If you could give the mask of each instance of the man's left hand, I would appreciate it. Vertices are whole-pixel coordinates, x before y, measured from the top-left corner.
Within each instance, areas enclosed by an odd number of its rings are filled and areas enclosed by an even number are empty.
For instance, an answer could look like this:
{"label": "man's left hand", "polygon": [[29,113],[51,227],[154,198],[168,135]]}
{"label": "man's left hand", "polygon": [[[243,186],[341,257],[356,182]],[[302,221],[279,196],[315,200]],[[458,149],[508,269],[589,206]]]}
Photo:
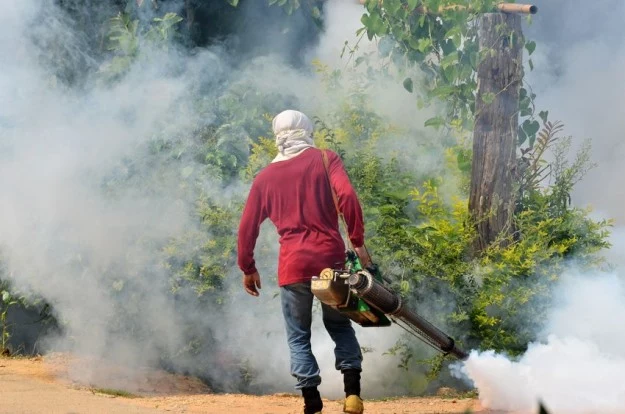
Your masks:
{"label": "man's left hand", "polygon": [[259,292],[258,289],[261,289],[261,282],[259,272],[254,273],[249,275],[243,275],[243,285],[247,293],[253,296],[259,296]]}

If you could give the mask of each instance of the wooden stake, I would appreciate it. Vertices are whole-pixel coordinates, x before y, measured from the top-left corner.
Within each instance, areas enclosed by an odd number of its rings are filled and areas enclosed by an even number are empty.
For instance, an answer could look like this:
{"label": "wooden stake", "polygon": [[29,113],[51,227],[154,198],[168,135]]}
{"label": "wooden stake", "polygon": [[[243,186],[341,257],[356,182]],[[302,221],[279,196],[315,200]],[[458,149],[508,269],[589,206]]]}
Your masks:
{"label": "wooden stake", "polygon": [[[506,3],[499,3],[495,6],[497,10],[504,13],[532,14],[536,14],[538,10],[537,6],[528,4]],[[450,10],[459,10],[466,9],[466,6],[460,5],[452,5],[448,6],[440,6],[438,10],[439,14],[445,11]],[[435,14],[430,10],[422,6],[418,6],[415,10],[421,14],[427,13],[428,14]],[[359,3],[363,5],[366,3],[366,0],[359,0]],[[383,0],[379,0],[380,4],[383,4]]]}

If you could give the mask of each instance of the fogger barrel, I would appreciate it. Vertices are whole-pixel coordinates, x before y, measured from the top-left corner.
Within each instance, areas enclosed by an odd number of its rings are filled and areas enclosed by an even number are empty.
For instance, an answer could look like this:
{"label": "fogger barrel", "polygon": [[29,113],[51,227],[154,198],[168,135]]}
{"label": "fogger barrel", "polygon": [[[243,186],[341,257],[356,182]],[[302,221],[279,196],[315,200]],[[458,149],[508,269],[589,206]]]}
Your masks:
{"label": "fogger barrel", "polygon": [[457,347],[454,340],[423,318],[410,310],[403,304],[401,297],[376,281],[369,272],[359,272],[351,274],[348,280],[349,287],[361,298],[384,313],[392,316],[400,320],[414,329],[430,342],[431,345],[435,346],[443,352],[451,354],[462,360],[468,359],[468,354]]}

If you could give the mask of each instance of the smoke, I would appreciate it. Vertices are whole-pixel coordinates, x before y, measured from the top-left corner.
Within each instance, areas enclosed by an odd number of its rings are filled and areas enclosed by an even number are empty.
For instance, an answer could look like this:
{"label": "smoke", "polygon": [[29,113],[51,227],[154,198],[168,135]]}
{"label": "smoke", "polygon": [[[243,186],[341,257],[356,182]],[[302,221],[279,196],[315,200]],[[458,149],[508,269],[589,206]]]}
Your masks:
{"label": "smoke", "polygon": [[556,0],[558,1],[536,1],[539,11],[526,31],[526,35],[537,42],[536,56],[532,56],[536,68],[527,74],[528,81],[537,95],[537,107],[550,110],[550,120],[561,120],[565,124],[566,134],[574,136],[574,142],[580,144],[586,138],[592,139],[592,160],[598,164],[576,187],[572,197],[577,205],[591,205],[601,216],[613,218],[621,226],[625,218],[622,206],[625,199],[619,180],[624,168],[621,159],[625,150],[622,141],[625,124],[625,76],[623,72],[625,65],[625,51],[621,23],[625,15],[625,5],[620,0],[599,0],[588,9],[586,2]]}
{"label": "smoke", "polygon": [[[240,200],[246,189],[236,178],[224,184],[223,177],[209,172],[191,153],[197,144],[186,135],[201,128],[227,128],[222,144],[231,147],[231,154],[246,153],[251,131],[236,124],[220,125],[217,120],[228,110],[227,92],[244,101],[255,96],[280,96],[269,108],[273,113],[292,105],[331,122],[351,88],[363,84],[364,65],[343,75],[347,87],[325,93],[314,73],[295,69],[271,52],[281,48],[309,60],[316,57],[332,68],[347,68],[347,55],[340,58],[345,39],[353,47],[363,8],[356,2],[330,0],[325,5],[326,28],[315,49],[297,49],[303,35],[288,43],[258,45],[267,55],[242,61],[217,47],[206,47],[188,55],[173,44],[163,50],[142,45],[142,58],[112,86],[99,82],[100,56],[93,50],[99,39],[86,36],[73,20],[47,1],[7,0],[0,18],[0,212],[0,247],[14,287],[50,302],[60,323],[61,335],[48,339],[47,349],[61,349],[111,360],[132,367],[165,365],[205,377],[227,390],[239,389],[241,372],[251,375],[250,391],[292,391],[288,355],[275,276],[277,245],[273,226],[264,226],[257,252],[263,283],[261,298],[250,298],[239,288],[240,275],[234,264],[224,270],[226,304],[219,307],[200,299],[188,287],[172,294],[172,275],[162,256],[173,240],[190,255],[220,236],[199,225],[195,211],[198,192],[209,197],[221,207]],[[623,128],[623,47],[617,40],[620,3],[607,0],[593,10],[616,10],[588,18],[602,21],[600,33],[563,7],[539,6],[540,12],[528,34],[536,34],[539,46],[534,57],[536,69],[530,76],[541,105],[551,110],[551,118],[563,120],[574,137],[592,137],[599,166],[580,186],[574,197],[582,203],[592,202],[604,214],[619,217],[622,192],[618,186],[619,135]],[[490,353],[474,354],[465,368],[488,405],[524,409],[540,397],[557,409],[561,396],[578,385],[563,380],[589,377],[595,372],[614,373],[606,358],[622,368],[622,354],[607,345],[605,323],[590,321],[582,326],[597,328],[591,338],[581,327],[574,331],[570,325],[581,315],[574,290],[560,313],[554,312],[546,345],[535,344],[518,363]],[[396,79],[378,79],[366,89],[364,102],[397,129],[377,142],[380,156],[397,157],[404,167],[423,175],[441,173],[444,140],[423,130],[423,122],[434,114],[415,110],[414,96],[406,92]],[[365,353],[363,391],[375,397],[408,391],[396,358],[382,355],[401,335],[399,328],[367,329],[355,327],[362,346],[373,351]],[[337,397],[342,393],[341,378],[334,369],[333,344],[322,325],[317,308],[313,324],[313,348],[322,370],[324,396]],[[620,315],[616,300],[623,295],[615,275],[593,288],[581,279],[596,307],[610,312],[597,315]],[[82,365],[71,372],[75,379],[88,382],[108,380],[97,368]],[[114,13],[102,5],[96,17],[78,9],[84,25],[98,25]],[[513,383],[528,371],[536,378],[574,368],[573,375],[541,381]],[[265,43],[275,30],[256,40],[257,26],[239,37]],[[546,355],[551,355],[553,371],[537,371]],[[158,157],[148,149],[162,145],[176,148]],[[376,50],[366,37],[359,42],[359,52]],[[252,21],[257,10],[250,5],[244,21]],[[65,82],[81,78],[80,88],[68,88]],[[206,333],[203,343],[188,343],[200,333]],[[454,180],[446,180],[449,194],[456,192]],[[605,390],[621,391],[597,379]],[[146,6],[141,20],[154,17]],[[596,361],[594,372],[581,361]],[[562,22],[545,28],[541,21]],[[582,301],[584,313],[593,307]],[[497,388],[502,384],[519,384],[514,387]],[[605,186],[592,185],[600,178]],[[176,1],[167,6],[175,12]]]}
{"label": "smoke", "polygon": [[[184,275],[172,274],[168,251],[177,248],[183,258],[203,254],[197,251],[220,241],[220,232],[198,224],[197,205],[199,196],[211,199],[217,210],[241,201],[247,189],[236,177],[224,177],[197,158],[198,143],[189,136],[201,129],[218,129],[222,135],[218,143],[234,157],[246,157],[251,135],[265,132],[257,126],[264,113],[243,114],[239,123],[227,111],[257,108],[256,96],[276,96],[276,100],[263,106],[270,114],[291,106],[329,119],[341,103],[332,99],[348,91],[322,92],[319,79],[310,72],[295,69],[279,56],[270,54],[242,61],[218,47],[207,47],[187,53],[172,43],[157,48],[138,37],[139,57],[112,83],[104,81],[112,60],[102,60],[101,28],[85,34],[84,26],[98,26],[114,15],[113,9],[101,6],[91,15],[77,1],[71,18],[51,2],[7,0],[0,18],[0,173],[0,250],[13,288],[51,304],[59,324],[59,335],[47,337],[40,350],[64,350],[133,368],[162,366],[202,376],[221,389],[241,390],[241,378],[249,375],[248,392],[292,391],[287,348],[276,282],[277,240],[273,226],[264,225],[256,252],[264,284],[260,299],[248,297],[240,286],[240,274],[234,263],[226,263],[222,279],[224,301],[211,292],[200,298],[184,281]],[[379,143],[387,156],[401,154],[410,166],[418,145],[427,146],[429,140],[416,129],[424,120],[404,116],[414,99],[395,83],[388,80],[370,91],[373,109],[381,116],[396,121],[403,129]],[[401,335],[396,327],[378,330],[356,328],[362,346],[373,351],[365,353],[364,391],[375,397],[398,391],[396,358],[382,355]],[[329,24],[314,53],[338,66],[335,45],[357,28],[363,6],[331,1],[327,3]],[[333,344],[322,325],[318,308],[314,320],[313,349],[318,357],[324,381],[321,389],[327,397],[342,395],[341,376],[334,370]],[[90,365],[81,360],[69,372],[73,380],[115,387],[116,381],[96,363]],[[431,160],[414,167],[423,174],[439,168],[440,148],[433,146]],[[415,145],[392,147],[400,134],[415,138]],[[145,22],[154,17],[146,1],[138,16]],[[200,150],[201,156],[214,156],[218,147]],[[167,11],[176,11],[177,2],[170,2]],[[279,46],[294,51],[293,44]],[[234,235],[236,227],[224,231]],[[113,63],[127,64],[122,58]]]}
{"label": "smoke", "polygon": [[529,345],[527,352],[519,358],[514,359],[491,351],[480,352],[473,351],[464,366],[455,365],[454,369],[468,377],[479,391],[480,399],[485,407],[513,412],[535,413],[540,400],[553,413],[589,413],[593,412],[610,413],[622,412],[622,408],[625,403],[625,389],[620,379],[621,373],[625,366],[625,332],[619,316],[625,311],[625,285],[622,277],[617,274],[597,274],[592,276],[569,273],[562,278],[556,303],[549,317],[540,341]]}
{"label": "smoke", "polygon": [[[186,77],[167,76],[162,67],[134,68],[123,81],[109,88],[92,84],[87,91],[68,90],[58,79],[56,73],[84,68],[83,58],[72,62],[80,67],[67,67],[64,54],[56,54],[60,50],[79,53],[91,61],[87,50],[76,50],[83,40],[65,24],[69,19],[49,2],[10,1],[0,21],[3,41],[0,52],[3,70],[0,80],[2,119],[0,130],[2,138],[0,206],[2,212],[0,245],[9,270],[9,278],[16,289],[42,298],[53,305],[64,334],[57,346],[134,365],[155,364],[163,350],[172,353],[183,346],[184,335],[177,335],[178,315],[167,295],[167,277],[153,248],[191,228],[189,205],[180,189],[174,186],[172,170],[161,169],[162,176],[145,179],[144,188],[129,186],[111,198],[103,185],[109,178],[123,173],[120,160],[138,154],[156,132],[188,127],[198,121],[185,105],[190,102],[186,96],[198,74],[192,64],[185,71]],[[133,320],[126,322],[120,320],[126,312]],[[56,47],[47,50],[49,38]]]}
{"label": "smoke", "polygon": [[[332,70],[337,69],[343,71],[341,82],[333,89],[327,91],[319,77],[304,71],[294,71],[291,67],[275,64],[271,56],[256,60],[256,65],[248,70],[242,70],[244,79],[254,79],[252,83],[254,89],[269,95],[287,90],[296,97],[300,110],[319,117],[333,127],[341,120],[334,119],[341,107],[356,91],[364,95],[365,108],[393,125],[397,131],[381,138],[376,146],[380,156],[399,159],[403,167],[421,175],[440,173],[443,152],[441,141],[424,132],[422,128],[423,122],[433,115],[423,111],[414,113],[414,96],[406,92],[396,79],[376,77],[373,82],[363,82],[362,75],[364,68],[353,68],[353,62],[343,50],[346,41],[351,47],[358,41],[356,34],[364,8],[356,2],[341,0],[328,0],[324,6],[325,27],[316,47],[307,51],[306,60],[319,62]],[[239,328],[224,336],[223,342],[234,343],[239,339],[240,332],[259,339],[254,347],[246,347],[240,352],[260,370],[256,372],[258,382],[271,385],[272,390],[291,390],[293,381],[284,374],[289,372],[288,348],[284,339],[284,330],[279,299],[265,284],[259,299],[247,299],[250,309],[262,311],[262,317],[258,319],[241,316],[240,304],[226,314],[226,318]],[[400,357],[384,355],[402,337],[403,331],[396,325],[386,328],[363,328],[354,324],[357,336],[364,353],[363,370],[363,391],[372,398],[409,393],[425,388],[425,375],[421,372],[407,373],[399,368]],[[320,307],[315,306],[313,321],[312,348],[321,370],[322,381],[320,392],[331,399],[343,396],[342,376],[334,369],[334,344],[322,324]],[[262,277],[275,273],[275,251],[271,251],[269,257],[260,252],[259,260],[263,261],[259,268]],[[273,227],[267,224],[261,231],[259,246],[276,246],[277,240]],[[374,52],[378,47],[365,37],[360,41],[357,56],[365,51]],[[382,60],[374,54],[370,64],[375,65]],[[454,184],[451,180],[446,183],[451,192]],[[267,365],[261,363],[261,358],[272,363]],[[420,163],[413,163],[416,157]]]}
{"label": "smoke", "polygon": [[473,351],[465,365],[457,364],[451,368],[460,376],[466,376],[478,390],[482,402],[487,408],[517,412],[537,413],[538,402],[542,401],[550,413],[621,413],[625,402],[625,390],[619,377],[625,366],[625,334],[622,321],[625,299],[622,252],[625,241],[623,230],[623,194],[619,181],[623,167],[622,163],[625,96],[624,80],[625,55],[621,24],[625,11],[624,2],[607,0],[596,2],[584,13],[577,12],[586,5],[580,1],[558,1],[536,1],[539,11],[525,32],[538,46],[532,58],[535,69],[527,74],[528,83],[537,95],[537,106],[550,112],[550,120],[564,121],[567,135],[572,135],[577,146],[586,138],[592,139],[592,160],[598,164],[576,187],[572,196],[575,204],[594,208],[594,218],[614,218],[616,225],[610,240],[612,248],[602,254],[615,268],[614,273],[591,274],[572,271],[562,276],[550,314],[536,342],[531,344],[522,356],[515,358],[489,351],[481,352]]}

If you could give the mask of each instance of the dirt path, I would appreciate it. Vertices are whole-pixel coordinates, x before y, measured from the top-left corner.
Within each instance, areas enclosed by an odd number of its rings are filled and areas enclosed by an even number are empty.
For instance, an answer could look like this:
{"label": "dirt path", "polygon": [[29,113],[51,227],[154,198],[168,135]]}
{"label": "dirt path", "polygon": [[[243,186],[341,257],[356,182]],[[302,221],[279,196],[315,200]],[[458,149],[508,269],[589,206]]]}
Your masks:
{"label": "dirt path", "polygon": [[[66,374],[70,368],[68,359],[54,358],[45,361],[41,359],[0,359],[0,413],[49,413],[53,414],[96,413],[215,413],[238,414],[294,414],[302,412],[302,400],[296,396],[288,394],[257,396],[226,394],[213,394],[200,383],[191,378],[152,372],[144,378],[137,395],[118,393],[119,388],[95,389],[67,380]],[[366,401],[366,414],[400,414],[471,413],[496,414],[482,408],[476,399],[428,398],[403,398],[384,401]],[[324,414],[342,413],[341,401],[325,400]],[[127,378],[121,373],[117,373],[120,384]]]}
{"label": "dirt path", "polygon": [[153,409],[132,405],[120,399],[104,395],[98,395],[88,390],[74,389],[65,384],[56,382],[54,378],[46,372],[42,362],[30,360],[22,360],[0,359],[0,413],[4,414],[39,413],[61,414],[78,413],[109,413],[113,414],[132,413],[143,414],[160,412]]}

